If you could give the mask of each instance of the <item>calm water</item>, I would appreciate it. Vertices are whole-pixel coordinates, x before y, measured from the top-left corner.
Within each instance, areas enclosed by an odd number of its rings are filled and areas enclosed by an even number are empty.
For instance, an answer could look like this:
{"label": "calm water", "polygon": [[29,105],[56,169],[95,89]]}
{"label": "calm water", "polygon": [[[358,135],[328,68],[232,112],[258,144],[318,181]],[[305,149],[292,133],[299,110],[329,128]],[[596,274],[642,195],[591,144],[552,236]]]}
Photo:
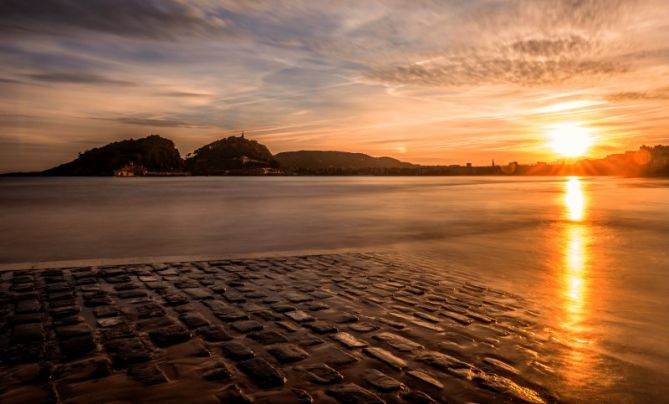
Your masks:
{"label": "calm water", "polygon": [[182,178],[0,179],[0,259],[1,263],[75,259],[239,254],[272,251],[345,248],[387,249],[432,260],[442,266],[475,274],[482,281],[521,295],[535,303],[545,322],[547,331],[565,347],[559,369],[553,369],[570,392],[566,397],[585,400],[642,401],[666,400],[669,389],[664,381],[669,377],[669,180],[588,178],[278,178],[269,178]]}

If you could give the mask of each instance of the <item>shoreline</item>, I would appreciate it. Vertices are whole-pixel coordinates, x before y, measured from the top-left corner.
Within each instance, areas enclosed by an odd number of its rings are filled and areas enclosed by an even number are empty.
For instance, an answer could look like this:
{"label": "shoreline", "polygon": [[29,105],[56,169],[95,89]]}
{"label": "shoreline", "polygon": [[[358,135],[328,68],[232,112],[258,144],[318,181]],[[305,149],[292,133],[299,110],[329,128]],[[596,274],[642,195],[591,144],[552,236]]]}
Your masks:
{"label": "shoreline", "polygon": [[[238,253],[219,255],[194,255],[172,256],[153,256],[110,258],[99,258],[21,262],[0,263],[0,272],[8,271],[37,270],[78,267],[114,266],[133,265],[140,265],[163,264],[191,262],[201,262],[234,259],[277,258],[296,256],[305,256],[344,253],[353,253],[370,251],[370,247],[361,247],[359,248],[341,248],[267,251],[251,253]],[[372,248],[376,251],[385,251],[387,248]]]}

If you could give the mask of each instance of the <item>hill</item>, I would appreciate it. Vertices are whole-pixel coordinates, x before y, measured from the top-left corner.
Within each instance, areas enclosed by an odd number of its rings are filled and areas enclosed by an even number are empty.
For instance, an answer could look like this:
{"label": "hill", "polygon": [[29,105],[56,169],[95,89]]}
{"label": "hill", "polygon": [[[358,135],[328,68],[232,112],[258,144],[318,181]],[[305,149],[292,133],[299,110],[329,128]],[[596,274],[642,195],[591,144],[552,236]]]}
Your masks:
{"label": "hill", "polygon": [[143,138],[125,140],[111,143],[101,147],[92,149],[79,154],[78,158],[72,161],[42,172],[41,175],[64,176],[110,176],[123,172],[127,174],[143,174],[147,172],[160,172],[164,173],[181,171],[183,167],[183,161],[179,152],[171,140],[155,135],[151,135]]}
{"label": "hill", "polygon": [[262,173],[264,169],[277,168],[278,164],[267,147],[253,140],[246,139],[243,135],[238,137],[233,136],[213,142],[194,151],[185,161],[187,170],[194,175],[250,174]]}
{"label": "hill", "polygon": [[361,153],[355,153],[335,151],[296,151],[278,153],[275,157],[279,162],[282,169],[300,173],[333,173],[345,171],[370,171],[396,169],[405,169],[416,168],[416,165],[388,157],[374,157]]}
{"label": "hill", "polygon": [[623,153],[609,155],[603,158],[595,159],[581,159],[574,161],[565,161],[553,163],[539,163],[527,165],[517,165],[512,173],[518,175],[607,175],[631,177],[669,177],[669,146],[657,145],[652,147],[644,146],[635,151],[627,151]]}
{"label": "hill", "polygon": [[273,156],[269,149],[256,141],[247,139],[243,136],[224,138],[197,149],[184,161],[172,141],[157,135],[151,135],[146,137],[115,142],[80,153],[75,160],[41,172],[7,173],[1,176],[28,176],[35,175],[58,176],[105,176],[168,175],[270,175],[284,174],[291,175],[450,175],[610,175],[633,177],[669,177],[669,146],[643,146],[636,150],[593,159],[562,160],[551,163],[520,164],[515,162],[504,165],[475,166],[469,165],[427,166],[414,164],[387,157],[373,157],[365,154],[336,151],[297,151],[283,152]]}

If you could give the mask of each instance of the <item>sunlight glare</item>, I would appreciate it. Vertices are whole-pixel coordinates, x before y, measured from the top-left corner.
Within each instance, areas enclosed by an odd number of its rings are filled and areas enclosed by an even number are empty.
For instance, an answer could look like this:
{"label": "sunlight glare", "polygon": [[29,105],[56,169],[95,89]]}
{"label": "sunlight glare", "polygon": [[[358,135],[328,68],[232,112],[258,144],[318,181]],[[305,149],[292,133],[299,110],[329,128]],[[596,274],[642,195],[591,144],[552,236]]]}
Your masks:
{"label": "sunlight glare", "polygon": [[578,157],[584,155],[592,145],[594,141],[591,133],[591,129],[584,127],[577,123],[563,123],[553,127],[548,133],[550,141],[549,145],[558,155],[565,157]]}
{"label": "sunlight glare", "polygon": [[576,222],[583,219],[585,208],[585,198],[580,179],[577,177],[569,177],[569,178],[565,185],[566,191],[564,197],[564,202],[567,209],[566,213],[569,219]]}

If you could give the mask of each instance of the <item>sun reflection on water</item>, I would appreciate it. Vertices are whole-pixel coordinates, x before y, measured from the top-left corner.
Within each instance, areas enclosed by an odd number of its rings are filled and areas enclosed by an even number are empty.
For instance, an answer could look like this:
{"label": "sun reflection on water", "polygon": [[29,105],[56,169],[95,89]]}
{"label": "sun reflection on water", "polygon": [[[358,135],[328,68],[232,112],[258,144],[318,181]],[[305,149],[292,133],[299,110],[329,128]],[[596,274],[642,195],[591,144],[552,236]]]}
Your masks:
{"label": "sun reflection on water", "polygon": [[577,222],[583,219],[585,212],[585,197],[580,179],[577,177],[569,177],[566,186],[564,201],[567,211],[567,217],[572,221]]}
{"label": "sun reflection on water", "polygon": [[565,311],[569,321],[565,327],[576,331],[582,316],[584,307],[586,290],[586,266],[585,243],[585,228],[579,225],[571,225],[566,231],[566,246],[565,257],[564,280],[565,286],[564,293],[566,298],[565,305]]}
{"label": "sun reflection on water", "polygon": [[564,241],[562,279],[562,303],[563,320],[561,325],[569,348],[566,357],[567,367],[564,374],[567,382],[573,386],[580,385],[587,382],[589,361],[584,349],[589,344],[584,327],[588,315],[589,289],[588,279],[589,263],[588,247],[589,241],[589,230],[584,220],[586,216],[586,196],[581,181],[578,177],[570,177],[565,184],[564,202],[565,216],[569,219],[563,233]]}

